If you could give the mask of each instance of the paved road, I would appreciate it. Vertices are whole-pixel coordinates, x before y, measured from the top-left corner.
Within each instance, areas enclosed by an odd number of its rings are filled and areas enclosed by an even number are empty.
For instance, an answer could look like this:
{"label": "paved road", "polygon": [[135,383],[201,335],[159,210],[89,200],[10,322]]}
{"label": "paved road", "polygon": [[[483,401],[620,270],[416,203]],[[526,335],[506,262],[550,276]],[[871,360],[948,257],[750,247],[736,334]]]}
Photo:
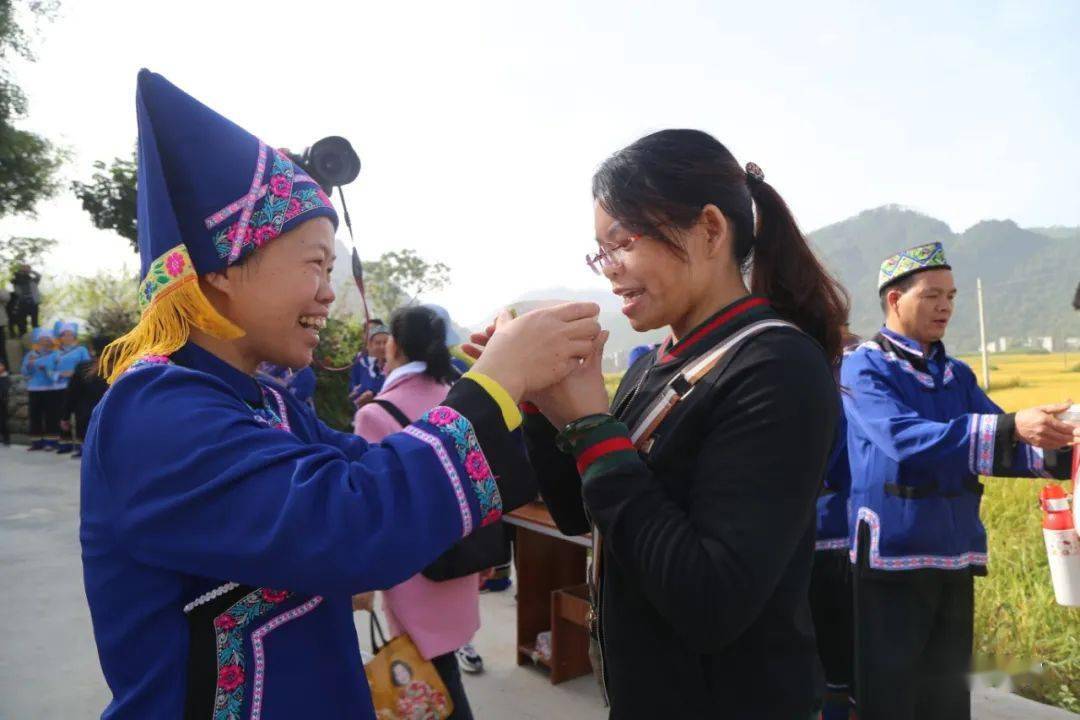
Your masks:
{"label": "paved road", "polygon": [[[82,583],[77,534],[78,496],[78,463],[64,457],[0,446],[0,586],[3,590],[0,619],[0,720],[76,719],[98,717],[110,698],[97,662]],[[591,678],[585,677],[553,688],[539,670],[515,667],[514,604],[512,592],[482,597],[483,626],[475,643],[486,659],[487,673],[465,679],[476,718],[506,720],[540,720],[544,719],[599,720],[606,717]],[[975,716],[978,720],[1062,720],[1080,717],[995,691],[981,691],[976,695]],[[366,625],[359,637],[367,638]],[[367,616],[357,615],[361,625]]]}

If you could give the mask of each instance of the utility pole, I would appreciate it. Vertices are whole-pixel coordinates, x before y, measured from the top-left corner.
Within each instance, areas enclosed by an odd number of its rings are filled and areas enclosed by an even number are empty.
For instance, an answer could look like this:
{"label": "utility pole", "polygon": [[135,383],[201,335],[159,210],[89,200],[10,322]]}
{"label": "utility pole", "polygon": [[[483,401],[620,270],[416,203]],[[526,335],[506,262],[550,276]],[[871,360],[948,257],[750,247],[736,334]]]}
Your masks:
{"label": "utility pole", "polygon": [[983,387],[988,393],[990,386],[990,370],[988,356],[983,296],[981,278],[977,278],[977,289],[980,331],[982,353]]}

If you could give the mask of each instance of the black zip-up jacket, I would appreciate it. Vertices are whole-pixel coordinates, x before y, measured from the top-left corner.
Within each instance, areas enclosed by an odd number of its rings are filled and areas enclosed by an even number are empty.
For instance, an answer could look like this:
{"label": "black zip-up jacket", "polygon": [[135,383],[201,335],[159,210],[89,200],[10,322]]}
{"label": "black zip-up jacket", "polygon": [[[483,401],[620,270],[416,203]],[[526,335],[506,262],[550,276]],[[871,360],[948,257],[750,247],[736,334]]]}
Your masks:
{"label": "black zip-up jacket", "polygon": [[[807,596],[814,546],[815,508],[839,412],[836,384],[819,344],[795,329],[777,328],[755,335],[727,355],[658,428],[648,456],[629,450],[624,427],[614,439],[610,424],[573,441],[573,457],[555,448],[556,430],[539,414],[526,416],[526,439],[544,499],[559,527],[566,535],[588,532],[591,518],[603,535],[599,631],[612,719],[661,718],[806,719],[819,708],[824,684]],[[753,321],[778,317],[762,298],[750,297],[725,308],[677,344],[641,358],[624,377],[613,404],[613,413],[631,428],[674,374]]]}

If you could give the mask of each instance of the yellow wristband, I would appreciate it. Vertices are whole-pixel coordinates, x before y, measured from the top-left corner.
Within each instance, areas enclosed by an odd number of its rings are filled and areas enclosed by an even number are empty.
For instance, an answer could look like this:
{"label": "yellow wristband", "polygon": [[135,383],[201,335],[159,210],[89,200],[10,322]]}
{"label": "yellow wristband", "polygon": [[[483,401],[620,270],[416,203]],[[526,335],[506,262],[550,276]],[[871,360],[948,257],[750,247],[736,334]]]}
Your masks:
{"label": "yellow wristband", "polygon": [[505,423],[509,431],[516,430],[522,423],[522,416],[516,404],[505,388],[495,380],[484,374],[470,370],[463,377],[471,380],[481,386],[497,404],[502,412]]}

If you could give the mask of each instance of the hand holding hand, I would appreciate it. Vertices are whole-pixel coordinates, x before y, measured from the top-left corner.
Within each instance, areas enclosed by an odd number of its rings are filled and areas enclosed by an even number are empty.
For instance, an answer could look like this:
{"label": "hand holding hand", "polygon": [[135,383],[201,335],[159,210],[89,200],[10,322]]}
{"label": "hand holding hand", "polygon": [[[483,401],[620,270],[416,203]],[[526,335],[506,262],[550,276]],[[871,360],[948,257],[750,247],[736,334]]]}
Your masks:
{"label": "hand holding hand", "polygon": [[1080,427],[1058,420],[1055,416],[1066,411],[1071,406],[1071,400],[1061,404],[1039,406],[1019,411],[1015,416],[1015,438],[1036,447],[1055,450],[1080,443]]}
{"label": "hand holding hand", "polygon": [[558,306],[534,310],[515,319],[505,310],[496,321],[495,330],[483,344],[483,349],[472,370],[495,379],[517,402],[528,393],[547,387],[561,380],[580,366],[582,360],[592,353],[595,341],[601,331],[598,321],[599,306],[594,303],[569,303]]}
{"label": "hand holding hand", "polygon": [[560,430],[573,421],[590,415],[608,413],[611,408],[602,371],[603,350],[610,333],[603,330],[594,343],[593,351],[578,367],[560,382],[529,394],[528,400],[534,403],[556,428]]}

